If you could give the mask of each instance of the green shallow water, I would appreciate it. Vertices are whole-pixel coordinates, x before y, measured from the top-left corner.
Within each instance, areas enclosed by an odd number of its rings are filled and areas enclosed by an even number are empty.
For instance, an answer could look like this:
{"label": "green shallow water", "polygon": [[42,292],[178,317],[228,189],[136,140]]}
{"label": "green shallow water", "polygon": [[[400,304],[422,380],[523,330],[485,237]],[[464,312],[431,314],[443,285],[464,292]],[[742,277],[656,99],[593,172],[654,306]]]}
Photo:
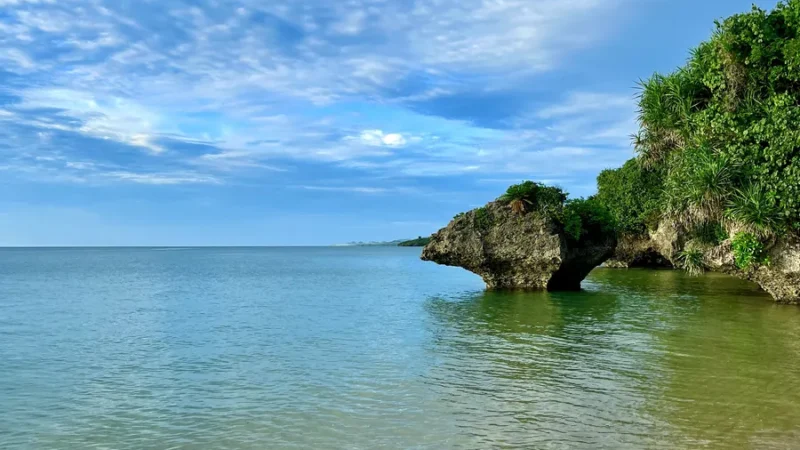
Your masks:
{"label": "green shallow water", "polygon": [[466,272],[418,261],[419,248],[257,248],[241,249],[0,249],[0,449],[207,449],[362,449],[605,448],[800,449],[800,308],[776,305],[753,285],[719,274],[693,278],[679,272],[597,269],[584,283],[583,293],[485,293],[478,278]]}

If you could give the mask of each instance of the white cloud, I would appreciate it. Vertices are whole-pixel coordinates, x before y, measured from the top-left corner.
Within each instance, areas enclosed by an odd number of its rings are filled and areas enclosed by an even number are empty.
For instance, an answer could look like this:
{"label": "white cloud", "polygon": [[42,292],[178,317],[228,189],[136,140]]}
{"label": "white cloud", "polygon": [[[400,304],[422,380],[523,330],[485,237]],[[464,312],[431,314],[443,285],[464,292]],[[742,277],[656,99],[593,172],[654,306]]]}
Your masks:
{"label": "white cloud", "polygon": [[71,38],[65,41],[65,44],[87,51],[91,51],[106,47],[112,47],[121,44],[121,39],[117,36],[107,32],[103,32],[96,39],[81,39]]}
{"label": "white cloud", "polygon": [[379,146],[400,147],[404,146],[407,142],[404,136],[398,133],[385,133],[381,130],[363,130],[359,137],[362,143],[373,146]]}
{"label": "white cloud", "polygon": [[385,145],[392,146],[402,146],[406,144],[406,140],[401,134],[395,133],[391,133],[383,136],[382,140]]}
{"label": "white cloud", "polygon": [[347,35],[356,35],[362,32],[364,28],[364,22],[367,16],[365,12],[361,10],[353,11],[345,15],[344,18],[337,22],[332,27],[332,29],[335,33]]}
{"label": "white cloud", "polygon": [[538,111],[537,116],[543,119],[547,119],[559,117],[580,115],[581,114],[613,110],[624,109],[633,110],[635,107],[635,98],[631,95],[620,95],[600,93],[577,92],[570,94],[564,102],[547,107]]}
{"label": "white cloud", "polygon": [[11,65],[5,65],[7,70],[24,73],[32,71],[37,69],[37,65],[35,61],[24,52],[15,48],[7,48],[0,52],[0,61],[5,61]]}
{"label": "white cloud", "polygon": [[276,172],[286,172],[288,169],[274,165],[266,164],[261,162],[262,156],[266,157],[266,155],[259,155],[259,152],[246,151],[227,151],[219,153],[212,153],[203,155],[196,159],[190,161],[190,164],[207,167],[211,169],[225,171],[231,171],[241,169],[258,169]]}
{"label": "white cloud", "polygon": [[123,171],[107,172],[102,176],[112,179],[140,184],[159,185],[196,184],[221,184],[221,181],[211,176],[192,173],[138,173]]}
{"label": "white cloud", "polygon": [[383,187],[363,186],[341,186],[319,185],[298,185],[293,188],[313,191],[344,192],[366,194],[380,194],[393,193],[412,194],[419,193],[418,189],[412,187],[398,186]]}
{"label": "white cloud", "polygon": [[[78,162],[69,161],[64,165],[68,168],[82,170],[90,170],[95,168],[95,164],[92,162],[84,162],[76,161]],[[48,159],[43,159],[46,160]]]}
{"label": "white cloud", "polygon": [[[406,102],[423,102],[474,90],[501,86],[513,89],[521,71],[527,74],[553,68],[570,52],[604,36],[602,17],[612,13],[622,0],[418,0],[412,3],[357,0],[339,3],[241,0],[222,2],[198,0],[189,9],[183,2],[137,3],[142,16],[165,13],[169,20],[148,20],[130,15],[119,2],[100,0],[73,5],[55,1],[0,0],[10,10],[0,25],[0,55],[9,71],[47,75],[11,91],[21,102],[0,111],[0,118],[58,133],[68,131],[131,145],[165,160],[171,156],[164,138],[214,147],[217,153],[190,155],[175,163],[193,170],[153,174],[119,168],[106,178],[145,184],[214,183],[221,172],[249,169],[286,170],[270,161],[278,157],[321,161],[369,171],[389,171],[408,176],[461,175],[474,172],[513,172],[568,165],[586,156],[565,150],[547,155],[529,156],[537,150],[578,145],[567,137],[574,130],[590,131],[582,135],[610,139],[623,133],[625,125],[565,122],[624,106],[620,96],[585,93],[572,94],[561,103],[532,113],[532,119],[558,119],[552,130],[533,130],[530,123],[520,123],[517,130],[492,131],[460,124],[447,124],[459,130],[431,137],[415,127],[429,125],[432,118],[414,114],[414,127],[393,119],[390,125],[360,108],[347,109],[352,100],[397,110]],[[317,119],[318,106],[336,104],[334,118]],[[391,159],[401,147],[408,147],[404,161]],[[56,57],[40,50],[54,47],[67,53]],[[41,109],[61,111],[54,117],[35,115]],[[269,19],[269,23],[250,21],[255,14]],[[381,188],[355,187],[367,194]]]}
{"label": "white cloud", "polygon": [[304,185],[296,186],[296,187],[304,190],[338,192],[346,192],[370,194],[380,194],[389,191],[385,188],[375,187],[363,187],[359,186],[349,187],[325,186]]}
{"label": "white cloud", "polygon": [[[116,97],[97,98],[91,93],[65,89],[41,89],[33,88],[17,92],[22,101],[14,107],[22,111],[43,108],[61,109],[64,116],[80,120],[82,125],[68,129],[95,137],[114,140],[126,144],[146,149],[154,153],[161,153],[164,149],[155,143],[159,120],[159,115],[129,100]],[[53,128],[64,128],[62,124],[52,123]]]}
{"label": "white cloud", "polygon": [[[69,73],[69,84],[92,85],[98,92],[112,87],[146,96],[169,92],[171,97],[201,96],[227,100],[240,96],[255,102],[260,97],[253,92],[295,96],[324,104],[346,97],[377,94],[413,73],[432,74],[424,91],[407,94],[407,98],[430,98],[453,90],[453,83],[447,73],[465,69],[481,74],[492,74],[506,87],[513,71],[530,72],[554,67],[570,50],[588,45],[603,35],[601,18],[612,14],[622,0],[500,0],[419,0],[413,3],[356,0],[332,5],[326,2],[264,2],[237,0],[209,8],[203,0],[188,8],[166,2],[154,14],[167,10],[172,22],[152,21],[135,22],[114,2],[97,2],[73,9],[46,7],[12,9],[13,25],[45,31],[33,44],[46,45],[59,41],[86,51],[129,43],[103,62],[88,61]],[[303,30],[288,52],[281,51],[282,41],[272,41],[277,28]],[[279,25],[248,22],[252,13],[267,14],[281,21]],[[331,38],[327,31],[345,35],[365,34],[364,40],[345,42]],[[152,6],[142,2],[136,6],[144,12]],[[482,86],[492,80],[481,79]],[[174,36],[186,36],[175,42]]]}

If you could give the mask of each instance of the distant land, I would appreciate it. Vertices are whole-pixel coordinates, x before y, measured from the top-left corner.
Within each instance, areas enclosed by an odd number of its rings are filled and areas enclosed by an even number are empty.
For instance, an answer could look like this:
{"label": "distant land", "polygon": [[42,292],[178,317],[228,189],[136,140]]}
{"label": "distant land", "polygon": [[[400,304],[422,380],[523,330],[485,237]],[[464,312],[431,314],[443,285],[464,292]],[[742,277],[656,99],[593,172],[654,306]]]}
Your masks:
{"label": "distant land", "polygon": [[430,242],[431,238],[429,237],[424,237],[420,236],[418,238],[401,242],[397,245],[403,247],[424,247]]}
{"label": "distant land", "polygon": [[430,241],[430,237],[424,237],[420,236],[415,239],[404,239],[389,241],[351,242],[344,244],[337,244],[333,246],[389,246],[412,247],[424,247]]}

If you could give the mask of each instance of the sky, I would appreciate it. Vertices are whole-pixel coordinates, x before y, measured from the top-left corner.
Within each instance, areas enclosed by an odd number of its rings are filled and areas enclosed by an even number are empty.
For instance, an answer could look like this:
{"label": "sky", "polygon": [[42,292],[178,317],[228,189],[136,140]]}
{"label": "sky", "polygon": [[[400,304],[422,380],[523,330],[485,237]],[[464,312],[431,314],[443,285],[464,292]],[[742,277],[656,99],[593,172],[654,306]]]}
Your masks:
{"label": "sky", "polygon": [[[431,234],[457,214],[495,199],[509,185],[528,179],[561,186],[574,197],[592,195],[599,171],[618,166],[634,155],[629,136],[636,131],[636,81],[658,72],[668,72],[685,63],[689,50],[711,35],[714,20],[749,10],[751,0],[231,0],[0,0],[0,246],[247,245],[324,245],[357,241],[391,240]],[[755,1],[762,8],[773,8],[777,1]]]}

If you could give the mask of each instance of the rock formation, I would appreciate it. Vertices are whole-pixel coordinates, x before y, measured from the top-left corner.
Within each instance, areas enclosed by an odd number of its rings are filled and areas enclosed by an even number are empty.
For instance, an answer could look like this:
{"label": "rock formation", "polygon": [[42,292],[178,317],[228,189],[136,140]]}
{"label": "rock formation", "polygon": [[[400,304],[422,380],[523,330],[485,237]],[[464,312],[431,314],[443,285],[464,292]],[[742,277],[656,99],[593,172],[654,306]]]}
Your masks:
{"label": "rock formation", "polygon": [[605,236],[597,242],[590,241],[575,243],[568,239],[558,223],[543,214],[537,213],[515,213],[505,204],[494,202],[482,208],[457,216],[449,225],[433,235],[430,242],[423,250],[422,259],[445,265],[462,267],[482,277],[489,289],[562,290],[576,290],[590,271],[608,258],[613,252],[616,241],[613,236]]}
{"label": "rock formation", "polygon": [[[779,303],[792,304],[800,304],[800,238],[789,236],[774,242],[768,251],[770,265],[755,265],[746,269],[737,268],[730,238],[715,246],[707,246],[703,249],[704,257],[703,262],[708,270],[724,273],[757,283]],[[631,237],[627,236],[621,238],[612,257],[605,265],[612,268],[643,267],[680,267],[679,255],[687,245],[689,233],[678,225],[663,220],[657,230],[646,236]]]}
{"label": "rock formation", "polygon": [[757,265],[744,270],[737,267],[735,263],[730,240],[724,242],[706,253],[704,262],[712,270],[725,273],[757,283],[779,303],[800,305],[800,238],[790,238],[777,241],[769,251],[770,265]]}
{"label": "rock formation", "polygon": [[660,250],[649,236],[623,236],[619,239],[612,258],[606,261],[603,265],[609,268],[672,268],[673,264],[670,260],[662,255]]}

